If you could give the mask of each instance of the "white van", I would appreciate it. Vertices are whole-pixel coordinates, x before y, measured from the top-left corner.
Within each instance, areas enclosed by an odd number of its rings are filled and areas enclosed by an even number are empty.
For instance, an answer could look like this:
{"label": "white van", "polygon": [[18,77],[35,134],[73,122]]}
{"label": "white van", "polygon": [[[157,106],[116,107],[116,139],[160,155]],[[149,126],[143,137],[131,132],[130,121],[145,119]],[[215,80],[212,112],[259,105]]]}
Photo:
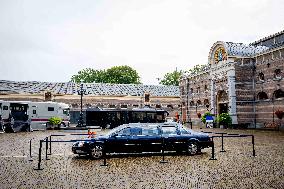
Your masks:
{"label": "white van", "polygon": [[2,114],[2,118],[4,123],[3,130],[9,129],[15,132],[20,131],[42,130],[45,129],[49,118],[54,117],[58,117],[62,119],[60,126],[63,127],[69,126],[70,120],[69,112],[69,108],[68,104],[63,103],[51,102],[41,102],[19,101],[2,101]]}

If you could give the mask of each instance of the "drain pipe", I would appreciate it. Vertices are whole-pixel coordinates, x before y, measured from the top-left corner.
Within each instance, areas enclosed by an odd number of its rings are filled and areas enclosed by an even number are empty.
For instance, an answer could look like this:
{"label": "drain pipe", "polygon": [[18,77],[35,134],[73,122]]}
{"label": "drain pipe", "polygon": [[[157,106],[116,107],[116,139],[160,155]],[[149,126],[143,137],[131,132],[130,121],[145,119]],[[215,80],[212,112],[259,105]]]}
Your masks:
{"label": "drain pipe", "polygon": [[255,73],[256,69],[255,62],[252,62],[252,72],[253,70],[252,74],[253,90],[253,104],[254,120],[254,127],[256,130],[256,99],[255,95],[256,97],[255,84]]}

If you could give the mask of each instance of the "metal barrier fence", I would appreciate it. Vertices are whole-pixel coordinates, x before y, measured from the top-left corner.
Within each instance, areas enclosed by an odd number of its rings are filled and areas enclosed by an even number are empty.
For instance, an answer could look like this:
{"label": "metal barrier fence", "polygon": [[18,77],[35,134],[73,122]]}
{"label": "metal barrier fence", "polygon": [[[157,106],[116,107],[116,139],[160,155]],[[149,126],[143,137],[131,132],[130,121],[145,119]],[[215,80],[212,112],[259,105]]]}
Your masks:
{"label": "metal barrier fence", "polygon": [[[80,141],[90,141],[93,139],[83,140],[78,139],[72,140],[53,140],[52,141],[53,137],[65,136],[67,135],[54,135],[54,134],[44,138],[43,140],[40,140],[39,150],[38,159],[38,166],[33,170],[44,170],[41,166],[42,156],[42,149],[44,141],[45,143],[45,160],[50,160],[47,155],[52,155],[52,145],[50,145],[54,142],[61,143],[65,143],[72,142],[72,143]],[[217,160],[215,156],[215,153],[214,138],[221,138],[221,140],[222,148],[220,152],[226,152],[224,148],[224,138],[235,138],[252,137],[252,149],[253,157],[255,157],[254,136],[254,135],[234,134],[229,134],[221,132],[216,133],[210,132],[205,132],[201,131],[201,132],[211,134],[216,134],[218,135],[211,136],[213,145],[212,144],[211,158],[208,160]],[[165,160],[164,148],[165,150],[165,143],[164,141],[165,137],[163,137],[162,140],[162,159],[159,163],[167,163],[169,162]],[[106,161],[107,156],[106,154],[106,150],[103,150],[103,164],[100,165],[103,166],[108,166],[107,162]],[[33,138],[31,139],[30,140],[30,157],[29,161],[33,161],[32,158],[32,147],[31,143],[34,138]],[[89,135],[91,134],[69,134],[72,135],[76,135],[80,136]],[[48,154],[48,150],[49,148],[49,152]]]}
{"label": "metal barrier fence", "polygon": [[[229,134],[222,132],[212,133],[214,132],[205,132],[201,131],[201,132],[211,134],[217,134],[217,137],[216,135],[212,136],[211,136],[213,143],[212,147],[211,158],[208,160],[218,160],[215,157],[215,153],[214,138],[221,138],[221,148],[222,148],[220,152],[227,152],[224,149],[224,138],[237,138],[252,137],[252,154],[254,158],[256,156],[255,151],[255,146],[254,135],[237,134],[233,134],[229,133]],[[220,135],[221,133],[221,137]]]}

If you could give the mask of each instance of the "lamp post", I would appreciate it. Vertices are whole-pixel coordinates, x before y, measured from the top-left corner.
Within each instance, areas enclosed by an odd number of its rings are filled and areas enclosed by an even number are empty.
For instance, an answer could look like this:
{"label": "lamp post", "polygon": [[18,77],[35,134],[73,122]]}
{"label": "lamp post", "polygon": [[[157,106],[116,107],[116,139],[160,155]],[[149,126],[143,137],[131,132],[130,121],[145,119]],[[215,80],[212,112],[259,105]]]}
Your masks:
{"label": "lamp post", "polygon": [[80,116],[78,121],[78,125],[77,126],[79,127],[83,127],[84,123],[83,118],[83,112],[82,108],[83,110],[83,105],[82,101],[83,99],[83,95],[87,94],[86,93],[86,91],[87,90],[83,89],[83,82],[81,79],[80,90],[77,91],[81,98],[80,99],[81,105],[80,112]]}

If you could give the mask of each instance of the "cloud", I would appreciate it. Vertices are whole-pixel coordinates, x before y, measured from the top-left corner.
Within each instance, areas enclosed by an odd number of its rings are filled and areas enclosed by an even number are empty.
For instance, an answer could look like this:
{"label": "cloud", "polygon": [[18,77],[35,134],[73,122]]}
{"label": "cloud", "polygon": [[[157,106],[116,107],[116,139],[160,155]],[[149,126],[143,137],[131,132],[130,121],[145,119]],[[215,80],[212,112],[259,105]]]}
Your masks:
{"label": "cloud", "polygon": [[186,70],[197,64],[206,64],[209,51],[212,44],[219,40],[248,43],[279,31],[283,29],[282,21],[284,17],[284,4],[276,0],[213,0],[192,1],[184,0],[155,0],[95,1],[88,0],[84,1],[41,1],[32,0],[28,1],[1,1],[0,6],[0,62],[1,66],[0,73],[0,79],[19,80],[62,81],[68,81],[72,75],[85,68],[90,67],[97,69],[103,69],[119,65],[128,65],[137,70],[145,84],[158,84],[157,78],[161,78],[166,72],[171,72],[177,68]]}

